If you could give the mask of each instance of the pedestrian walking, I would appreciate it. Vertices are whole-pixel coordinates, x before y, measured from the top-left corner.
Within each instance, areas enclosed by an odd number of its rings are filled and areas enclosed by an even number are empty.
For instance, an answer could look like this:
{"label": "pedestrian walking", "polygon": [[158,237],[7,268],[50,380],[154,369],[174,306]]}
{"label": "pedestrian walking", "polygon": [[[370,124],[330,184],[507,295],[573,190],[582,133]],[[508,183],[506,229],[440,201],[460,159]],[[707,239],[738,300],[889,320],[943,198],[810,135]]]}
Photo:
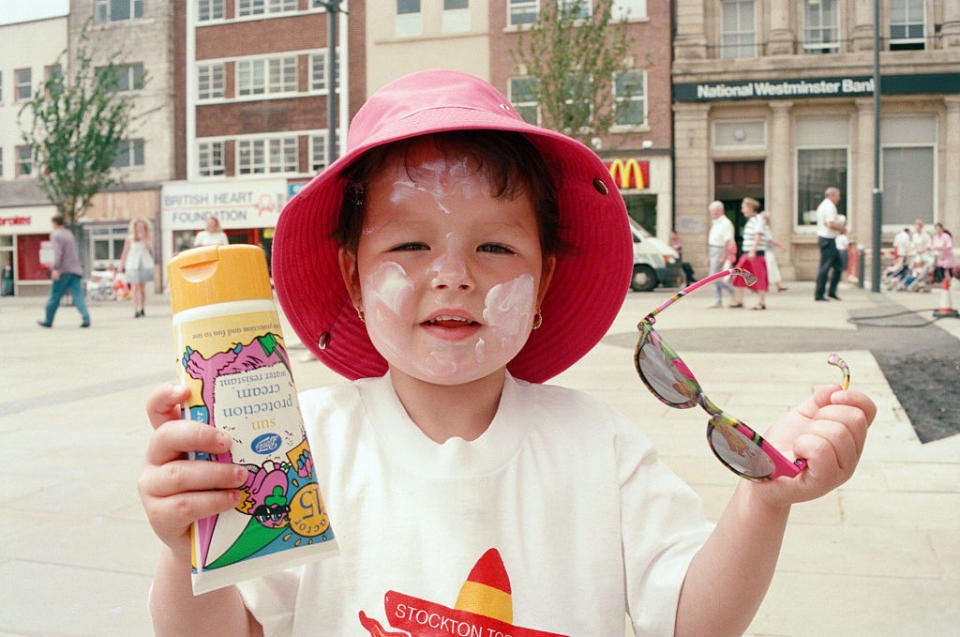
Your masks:
{"label": "pedestrian walking", "polygon": [[746,269],[756,277],[756,281],[749,287],[742,277],[734,277],[733,284],[735,291],[735,302],[729,307],[734,308],[743,308],[744,289],[748,287],[758,295],[758,303],[750,309],[757,310],[766,310],[765,300],[768,286],[767,272],[765,254],[767,246],[767,235],[764,220],[759,214],[759,201],[750,197],[742,199],[741,212],[747,220],[742,235],[742,253],[735,267]]}
{"label": "pedestrian walking", "polygon": [[135,312],[134,318],[144,317],[145,313],[146,283],[154,280],[154,259],[151,233],[149,221],[142,219],[131,220],[121,257],[122,271],[129,286],[131,297]]}
{"label": "pedestrian walking", "polygon": [[936,253],[936,261],[935,282],[942,282],[943,278],[952,278],[952,271],[956,265],[953,251],[954,245],[952,235],[949,231],[944,228],[943,224],[939,222],[935,224],[935,230],[934,235],[931,240],[931,247]]}
{"label": "pedestrian walking", "polygon": [[[731,249],[735,258],[736,252],[735,232],[732,221],[726,216],[723,203],[719,201],[714,201],[707,207],[712,220],[708,238],[708,251],[707,262],[710,276],[732,266],[734,260],[729,257]],[[734,288],[727,280],[723,279],[717,281],[714,287],[715,301],[709,308],[719,308],[723,306],[723,291],[727,291],[730,295],[734,295]]]}
{"label": "pedestrian walking", "polygon": [[762,211],[760,214],[764,220],[767,242],[768,246],[765,252],[765,262],[767,269],[768,285],[774,285],[779,293],[788,290],[782,283],[782,276],[779,269],[776,254],[776,248],[784,248],[783,244],[776,240],[773,234],[770,219],[770,215],[768,211]]}
{"label": "pedestrian walking", "polygon": [[75,306],[82,318],[81,328],[90,327],[90,317],[85,300],[82,281],[82,267],[79,259],[75,237],[64,225],[64,216],[57,214],[51,220],[53,227],[50,237],[54,251],[54,260],[50,273],[52,284],[46,307],[44,320],[38,320],[39,325],[46,328],[52,327],[54,318],[63,295],[69,290]]}
{"label": "pedestrian walking", "polygon": [[815,301],[826,301],[825,295],[836,300],[841,300],[837,295],[837,289],[841,275],[841,264],[835,240],[837,235],[845,229],[840,220],[840,215],[837,207],[841,197],[840,188],[830,187],[825,190],[824,198],[816,210],[818,243],[820,251],[820,259],[815,290]]}

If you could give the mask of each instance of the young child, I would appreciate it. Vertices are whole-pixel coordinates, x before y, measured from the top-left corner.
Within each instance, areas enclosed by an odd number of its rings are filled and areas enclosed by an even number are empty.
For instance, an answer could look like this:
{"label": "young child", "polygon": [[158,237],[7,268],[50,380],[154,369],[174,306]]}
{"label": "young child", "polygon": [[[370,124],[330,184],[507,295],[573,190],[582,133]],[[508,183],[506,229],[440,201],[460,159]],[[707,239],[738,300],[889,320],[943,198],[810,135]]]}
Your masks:
{"label": "young child", "polygon": [[182,460],[185,451],[223,452],[230,442],[211,427],[179,419],[186,388],[166,384],[148,398],[147,411],[154,427],[140,484],[142,501],[155,532],[165,544],[150,599],[155,626],[161,634],[286,635],[621,635],[627,612],[638,635],[738,635],[747,627],[770,582],[791,504],[819,497],[850,478],[876,407],[861,393],[826,386],[771,428],[767,440],[809,463],[797,478],[741,484],[715,529],[705,521],[697,496],[658,461],[648,441],[628,419],[580,392],[541,383],[579,360],[607,332],[624,299],[632,269],[632,246],[625,207],[605,166],[592,151],[561,134],[527,125],[498,91],[475,77],[452,71],[422,71],[397,80],[376,92],[352,121],[347,153],[309,184],[284,210],[274,240],[274,281],[283,310],[304,344],[324,363],[355,382],[303,392],[301,402],[321,489],[341,554],[195,597],[190,593],[190,521],[234,507],[246,472],[223,464]]}

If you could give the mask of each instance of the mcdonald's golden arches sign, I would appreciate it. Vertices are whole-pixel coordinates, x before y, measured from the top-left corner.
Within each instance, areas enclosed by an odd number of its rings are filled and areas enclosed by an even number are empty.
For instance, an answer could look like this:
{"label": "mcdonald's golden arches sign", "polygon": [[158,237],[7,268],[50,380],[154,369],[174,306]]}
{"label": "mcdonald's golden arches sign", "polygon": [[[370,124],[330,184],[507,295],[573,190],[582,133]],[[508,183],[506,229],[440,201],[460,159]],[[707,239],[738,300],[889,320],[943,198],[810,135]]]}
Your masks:
{"label": "mcdonald's golden arches sign", "polygon": [[610,172],[611,176],[616,184],[622,189],[643,189],[649,187],[649,162],[630,158],[624,159],[618,158],[611,161],[604,162]]}

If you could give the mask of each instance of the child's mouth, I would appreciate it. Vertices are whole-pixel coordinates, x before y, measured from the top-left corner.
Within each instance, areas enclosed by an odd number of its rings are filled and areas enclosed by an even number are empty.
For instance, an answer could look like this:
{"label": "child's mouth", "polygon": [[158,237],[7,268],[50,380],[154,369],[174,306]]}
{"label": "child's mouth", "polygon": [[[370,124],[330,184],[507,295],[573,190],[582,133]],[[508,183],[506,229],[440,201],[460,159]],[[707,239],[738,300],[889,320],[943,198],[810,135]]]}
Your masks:
{"label": "child's mouth", "polygon": [[477,322],[464,317],[451,315],[438,315],[424,322],[425,325],[447,328],[457,328],[479,326]]}

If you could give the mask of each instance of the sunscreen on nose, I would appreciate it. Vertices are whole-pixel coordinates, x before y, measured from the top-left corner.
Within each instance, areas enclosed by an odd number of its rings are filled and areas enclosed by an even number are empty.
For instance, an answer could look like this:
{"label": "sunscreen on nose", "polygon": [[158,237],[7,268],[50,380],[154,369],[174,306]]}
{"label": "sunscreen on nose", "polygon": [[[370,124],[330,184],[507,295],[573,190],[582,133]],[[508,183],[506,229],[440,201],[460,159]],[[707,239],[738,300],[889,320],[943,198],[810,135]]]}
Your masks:
{"label": "sunscreen on nose", "polygon": [[336,551],[336,541],[321,498],[269,278],[265,256],[260,247],[248,245],[198,247],[177,255],[168,263],[178,378],[192,390],[184,409],[184,418],[200,421],[226,432],[233,439],[230,451],[221,455],[190,453],[192,460],[237,464],[245,468],[247,475],[240,502],[234,509],[193,523],[193,594],[199,594]]}

